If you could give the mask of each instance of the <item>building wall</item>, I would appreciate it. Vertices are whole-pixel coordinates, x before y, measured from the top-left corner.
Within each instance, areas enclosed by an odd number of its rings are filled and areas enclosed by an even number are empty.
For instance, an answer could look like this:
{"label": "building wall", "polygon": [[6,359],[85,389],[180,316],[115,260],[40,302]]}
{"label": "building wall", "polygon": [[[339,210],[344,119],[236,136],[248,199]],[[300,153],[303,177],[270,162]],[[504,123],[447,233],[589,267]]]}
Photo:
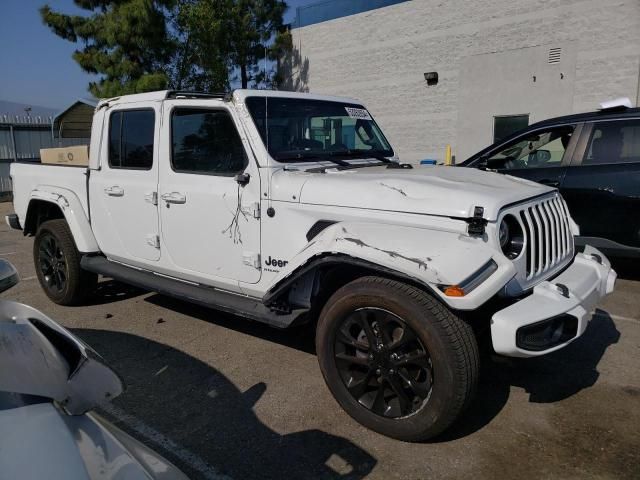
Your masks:
{"label": "building wall", "polygon": [[[290,89],[356,97],[363,101],[381,125],[403,161],[418,161],[425,158],[443,159],[445,144],[451,144],[458,162],[492,142],[493,117],[497,115],[530,113],[530,123],[557,115],[594,110],[602,100],[626,95],[637,105],[640,88],[640,0],[414,0],[292,30],[294,45],[287,85]],[[549,48],[563,47],[560,65],[550,65],[544,61]],[[440,82],[435,86],[426,86],[423,73],[438,71]],[[532,62],[523,62],[521,56],[530,58]]]}

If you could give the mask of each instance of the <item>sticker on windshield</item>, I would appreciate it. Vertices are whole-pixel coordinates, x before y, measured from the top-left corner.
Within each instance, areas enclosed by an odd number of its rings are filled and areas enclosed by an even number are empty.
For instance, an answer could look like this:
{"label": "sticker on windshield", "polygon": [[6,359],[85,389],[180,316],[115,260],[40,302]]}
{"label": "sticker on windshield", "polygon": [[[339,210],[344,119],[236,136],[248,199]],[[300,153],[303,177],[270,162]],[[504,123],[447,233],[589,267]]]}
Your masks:
{"label": "sticker on windshield", "polygon": [[372,118],[366,109],[348,107],[344,107],[347,112],[347,113],[351,118],[367,120],[372,120]]}

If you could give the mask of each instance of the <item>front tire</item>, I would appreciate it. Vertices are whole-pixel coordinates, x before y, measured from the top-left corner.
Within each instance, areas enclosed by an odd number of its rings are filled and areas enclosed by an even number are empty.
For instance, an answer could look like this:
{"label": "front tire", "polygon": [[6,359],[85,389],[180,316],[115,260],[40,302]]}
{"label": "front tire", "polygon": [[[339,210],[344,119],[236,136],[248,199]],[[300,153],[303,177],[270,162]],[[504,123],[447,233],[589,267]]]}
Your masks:
{"label": "front tire", "polygon": [[342,287],[331,296],[321,312],[317,326],[316,347],[321,371],[329,388],[338,402],[346,412],[361,424],[384,435],[406,441],[420,441],[434,437],[450,426],[469,403],[475,391],[478,374],[478,349],[472,329],[469,325],[424,291],[403,283],[379,277],[362,277]]}
{"label": "front tire", "polygon": [[82,270],[80,266],[80,256],[67,223],[64,219],[56,219],[43,222],[40,226],[35,237],[33,249],[34,264],[39,282],[47,296],[55,303],[62,305],[76,305],[84,302],[95,289],[97,282],[97,274]]}

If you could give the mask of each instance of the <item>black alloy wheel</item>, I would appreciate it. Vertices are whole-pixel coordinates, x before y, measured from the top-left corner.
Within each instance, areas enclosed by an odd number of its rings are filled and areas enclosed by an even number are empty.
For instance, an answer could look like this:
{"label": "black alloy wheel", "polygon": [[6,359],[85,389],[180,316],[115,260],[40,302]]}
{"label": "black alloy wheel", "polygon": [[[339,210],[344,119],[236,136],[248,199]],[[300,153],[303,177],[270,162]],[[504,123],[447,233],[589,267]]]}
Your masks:
{"label": "black alloy wheel", "polygon": [[94,291],[97,284],[97,274],[83,270],[80,265],[81,255],[78,251],[72,234],[67,223],[64,219],[52,219],[42,223],[39,227],[34,240],[33,251],[34,265],[39,282],[47,296],[54,302],[61,305],[78,305],[84,303]]}
{"label": "black alloy wheel", "polygon": [[65,256],[56,238],[51,233],[45,233],[42,237],[39,243],[39,265],[40,271],[48,289],[55,293],[59,293],[64,291],[67,281],[68,276],[67,271],[67,264]]}
{"label": "black alloy wheel", "polygon": [[354,311],[343,319],[336,331],[334,349],[334,357],[338,371],[347,389],[356,401],[375,414],[388,418],[397,418],[410,416],[424,408],[429,399],[434,380],[433,367],[429,353],[414,331],[397,315],[381,308],[365,307]]}

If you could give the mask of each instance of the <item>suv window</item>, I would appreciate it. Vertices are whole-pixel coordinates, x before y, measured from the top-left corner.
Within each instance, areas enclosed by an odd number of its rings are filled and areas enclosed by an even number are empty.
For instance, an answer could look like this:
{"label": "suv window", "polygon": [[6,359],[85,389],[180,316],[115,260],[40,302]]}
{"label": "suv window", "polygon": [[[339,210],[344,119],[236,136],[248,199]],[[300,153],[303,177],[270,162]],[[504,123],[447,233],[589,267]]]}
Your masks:
{"label": "suv window", "polygon": [[173,110],[171,121],[172,152],[171,157],[172,168],[177,172],[225,175],[232,175],[245,170],[247,163],[247,159],[243,145],[232,118],[228,112],[224,110],[196,109],[192,108],[180,108]]}
{"label": "suv window", "polygon": [[544,131],[539,131],[527,134],[503,146],[487,159],[487,167],[497,169],[515,169],[538,168],[559,166],[561,163],[574,131],[574,126],[565,126]]}
{"label": "suv window", "polygon": [[155,112],[151,109],[133,110],[115,111],[110,115],[109,136],[109,167],[114,168],[139,169],[151,169],[153,162],[153,156],[155,121]]}
{"label": "suv window", "polygon": [[589,141],[586,155],[581,164],[586,165],[618,163],[640,162],[640,119],[628,121],[613,121],[596,123],[593,127]]}

